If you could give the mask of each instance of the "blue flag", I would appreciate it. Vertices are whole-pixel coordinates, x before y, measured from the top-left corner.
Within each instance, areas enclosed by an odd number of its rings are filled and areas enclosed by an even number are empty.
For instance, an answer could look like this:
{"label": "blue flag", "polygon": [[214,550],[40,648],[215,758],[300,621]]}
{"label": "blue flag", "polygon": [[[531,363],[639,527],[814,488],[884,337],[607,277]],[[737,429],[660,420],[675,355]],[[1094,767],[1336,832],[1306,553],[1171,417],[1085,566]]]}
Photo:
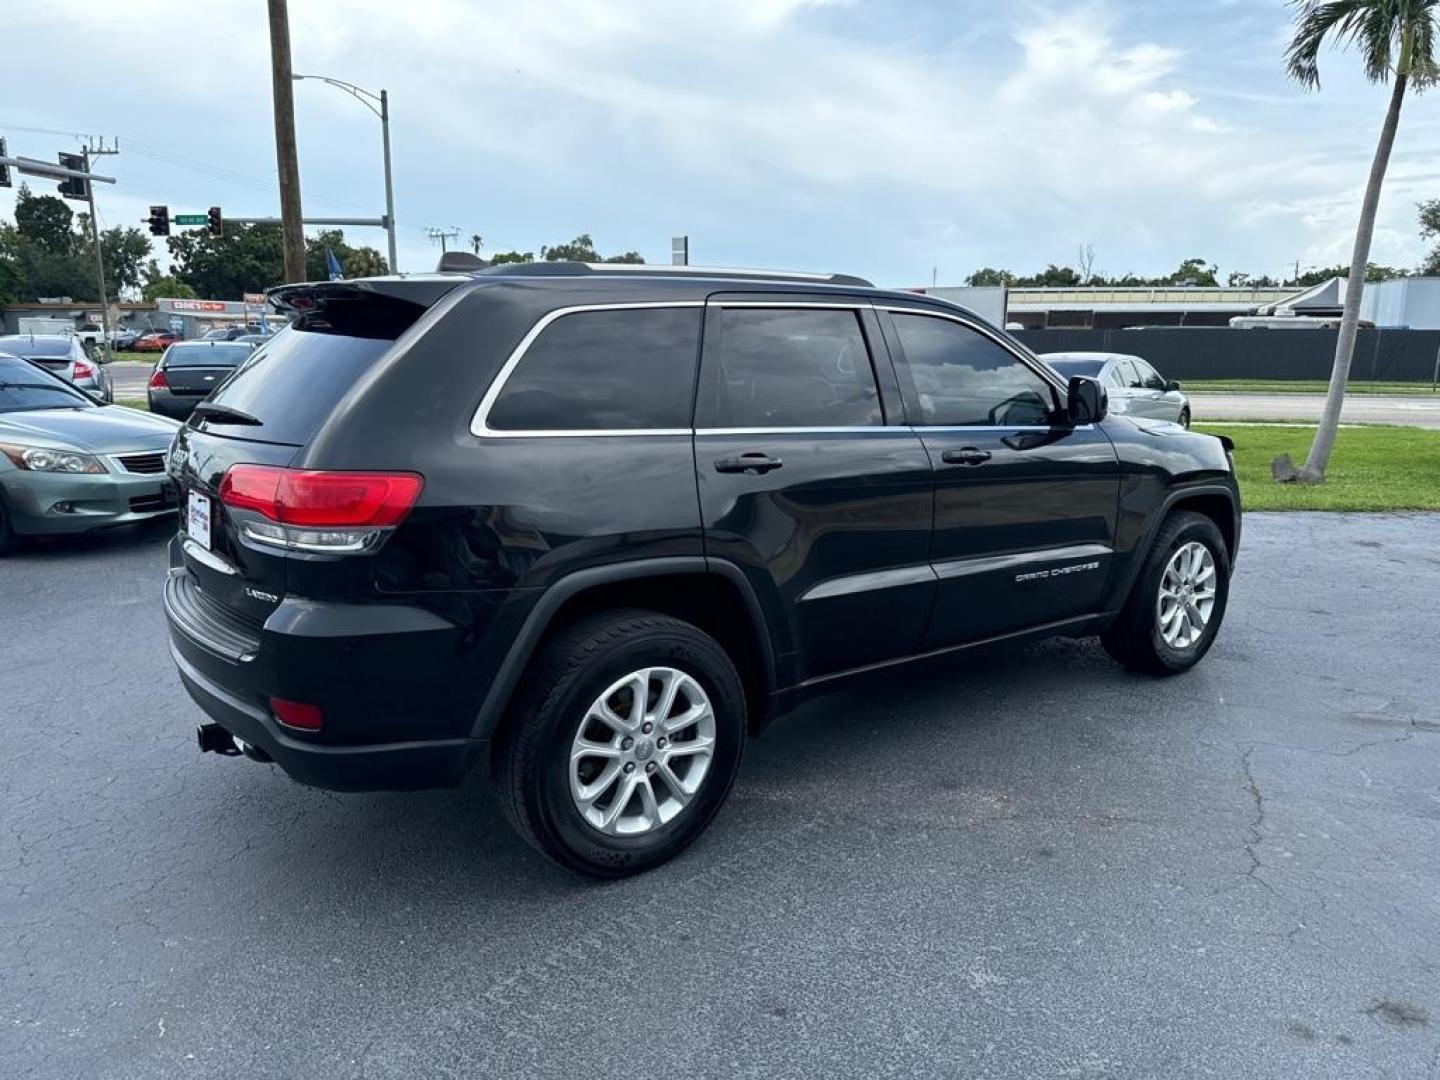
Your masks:
{"label": "blue flag", "polygon": [[341,266],[332,249],[327,246],[326,251],[326,261],[329,280],[334,281],[341,280],[345,277]]}

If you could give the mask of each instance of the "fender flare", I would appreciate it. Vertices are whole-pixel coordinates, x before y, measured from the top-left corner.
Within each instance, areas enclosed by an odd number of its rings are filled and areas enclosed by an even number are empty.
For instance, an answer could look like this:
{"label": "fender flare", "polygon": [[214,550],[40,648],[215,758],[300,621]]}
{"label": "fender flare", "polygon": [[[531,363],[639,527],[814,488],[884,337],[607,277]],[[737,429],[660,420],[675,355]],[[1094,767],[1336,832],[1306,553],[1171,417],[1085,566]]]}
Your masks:
{"label": "fender flare", "polygon": [[684,574],[714,574],[724,578],[736,587],[744,602],[754,630],[763,666],[764,691],[767,696],[775,691],[776,677],[774,645],[758,598],[751,583],[739,567],[729,561],[699,556],[678,556],[638,560],[587,568],[571,572],[547,587],[526,617],[499,666],[484,699],[471,732],[471,738],[487,740],[492,737],[540,641],[563,605],[572,598],[592,588],[621,581]]}
{"label": "fender flare", "polygon": [[1235,490],[1225,484],[1215,483],[1202,483],[1170,489],[1154,514],[1141,541],[1137,545],[1122,578],[1118,583],[1115,593],[1117,610],[1126,603],[1162,524],[1177,504],[1197,496],[1222,496],[1230,504],[1234,521],[1235,550],[1230,551],[1230,563],[1233,568],[1240,537],[1240,504]]}

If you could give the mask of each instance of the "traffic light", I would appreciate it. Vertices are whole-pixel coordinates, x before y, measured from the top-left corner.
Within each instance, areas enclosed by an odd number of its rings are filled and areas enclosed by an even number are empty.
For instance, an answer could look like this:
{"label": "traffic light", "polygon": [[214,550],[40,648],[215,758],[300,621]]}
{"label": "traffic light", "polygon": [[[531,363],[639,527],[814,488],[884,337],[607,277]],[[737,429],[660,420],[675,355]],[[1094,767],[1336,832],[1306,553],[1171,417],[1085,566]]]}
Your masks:
{"label": "traffic light", "polygon": [[170,232],[170,222],[168,206],[162,205],[151,205],[148,220],[149,230],[152,235],[159,236],[168,236]]}
{"label": "traffic light", "polygon": [[221,207],[210,207],[207,213],[209,233],[216,238],[223,236],[223,221]]}
{"label": "traffic light", "polygon": [[[0,164],[0,187],[8,187],[12,186],[9,166],[4,164]],[[0,136],[0,158],[8,157],[8,153],[5,139]]]}
{"label": "traffic light", "polygon": [[[90,198],[89,181],[83,178],[73,177],[62,180],[58,185],[59,194],[63,197],[85,201]],[[60,152],[58,158],[61,167],[82,172],[88,172],[86,159],[83,155]]]}

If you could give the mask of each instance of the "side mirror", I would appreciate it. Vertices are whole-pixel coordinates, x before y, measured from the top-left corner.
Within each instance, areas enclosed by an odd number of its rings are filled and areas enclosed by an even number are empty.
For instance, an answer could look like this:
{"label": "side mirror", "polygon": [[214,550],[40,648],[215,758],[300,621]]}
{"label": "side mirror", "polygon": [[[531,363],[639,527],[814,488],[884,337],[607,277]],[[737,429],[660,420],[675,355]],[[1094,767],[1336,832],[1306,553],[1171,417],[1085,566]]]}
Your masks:
{"label": "side mirror", "polygon": [[1181,388],[1180,382],[1174,380],[1170,380],[1165,383],[1165,392],[1178,392]]}
{"label": "side mirror", "polygon": [[1094,423],[1103,419],[1108,411],[1108,394],[1103,385],[1096,379],[1076,375],[1069,380],[1067,398],[1067,418],[1072,426],[1077,426]]}

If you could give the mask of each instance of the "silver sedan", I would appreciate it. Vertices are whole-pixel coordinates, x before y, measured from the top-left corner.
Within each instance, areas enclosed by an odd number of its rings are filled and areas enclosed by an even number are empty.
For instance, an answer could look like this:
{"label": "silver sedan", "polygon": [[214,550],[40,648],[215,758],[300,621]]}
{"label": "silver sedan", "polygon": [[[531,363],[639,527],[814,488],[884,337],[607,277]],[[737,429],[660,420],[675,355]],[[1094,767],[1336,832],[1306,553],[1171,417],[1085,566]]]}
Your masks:
{"label": "silver sedan", "polygon": [[99,528],[142,521],[176,511],[176,490],[165,473],[165,455],[179,425],[171,420],[124,407],[103,404],[38,365],[17,357],[0,354],[0,555],[15,548],[24,536],[84,532]]}
{"label": "silver sedan", "polygon": [[1177,382],[1165,379],[1146,360],[1134,355],[1097,352],[1042,353],[1040,358],[1067,380],[1075,375],[1098,379],[1107,390],[1110,411],[1119,414],[1171,421],[1189,427],[1192,415],[1190,404]]}
{"label": "silver sedan", "polygon": [[113,401],[113,381],[100,356],[89,354],[79,338],[73,335],[19,334],[0,336],[0,353],[21,357],[42,365],[45,369],[109,402]]}

